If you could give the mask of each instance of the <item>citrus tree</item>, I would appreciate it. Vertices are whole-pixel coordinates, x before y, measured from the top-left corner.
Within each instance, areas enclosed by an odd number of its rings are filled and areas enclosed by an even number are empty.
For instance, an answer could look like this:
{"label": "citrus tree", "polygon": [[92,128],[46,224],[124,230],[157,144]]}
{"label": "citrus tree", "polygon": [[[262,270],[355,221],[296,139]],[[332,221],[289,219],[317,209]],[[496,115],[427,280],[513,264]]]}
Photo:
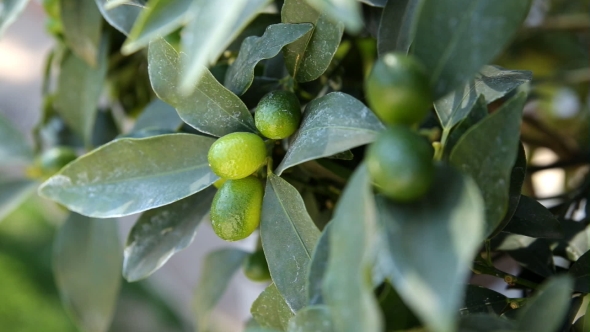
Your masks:
{"label": "citrus tree", "polygon": [[[6,169],[27,165],[21,177],[6,177],[0,184],[0,212],[4,215],[32,191],[72,211],[55,238],[53,261],[55,278],[65,307],[83,331],[107,331],[119,291],[121,273],[129,283],[148,277],[194,240],[199,224],[210,221],[217,236],[229,242],[257,236],[258,245],[252,253],[231,246],[208,254],[195,293],[195,323],[198,332],[212,329],[210,314],[237,270],[268,285],[252,305],[245,331],[428,331],[432,332],[477,331],[590,331],[589,297],[590,287],[590,229],[584,211],[590,190],[588,175],[588,3],[584,1],[536,1],[492,0],[46,0],[47,28],[57,42],[46,63],[42,119],[33,132],[33,147],[3,118],[0,122],[0,164]],[[532,178],[538,171],[563,167],[568,182],[549,208],[539,203]],[[122,251],[117,234],[116,218],[140,213]],[[491,275],[521,295],[513,297],[478,285],[476,275]],[[3,1],[0,29],[12,22],[27,0]],[[553,150],[559,160],[549,165],[532,165],[531,158],[540,147]],[[505,272],[495,263],[508,257],[515,263],[516,273]],[[579,103],[572,114],[572,99]]]}

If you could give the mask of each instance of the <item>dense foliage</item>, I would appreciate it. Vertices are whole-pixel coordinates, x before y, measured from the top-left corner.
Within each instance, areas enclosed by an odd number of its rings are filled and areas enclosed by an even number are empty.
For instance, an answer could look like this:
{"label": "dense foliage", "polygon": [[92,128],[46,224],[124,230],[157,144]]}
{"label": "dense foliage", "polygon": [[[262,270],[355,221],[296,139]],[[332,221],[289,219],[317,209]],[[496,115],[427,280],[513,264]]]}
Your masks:
{"label": "dense foliage", "polygon": [[[235,273],[241,269],[252,280],[270,283],[251,306],[252,319],[245,324],[246,332],[299,331],[431,331],[590,332],[590,292],[589,157],[589,5],[587,1],[443,0],[44,0],[48,30],[57,42],[46,64],[42,120],[33,132],[33,147],[4,118],[0,118],[0,171],[26,166],[21,175],[0,177],[0,220],[34,192],[72,211],[57,231],[53,251],[53,271],[63,304],[82,331],[108,331],[123,276],[129,283],[149,277],[173,255],[191,244],[201,222],[211,221],[214,231],[228,242],[258,236],[258,247],[251,254],[231,246],[208,254],[195,293],[195,324],[198,332],[212,329],[211,313]],[[547,169],[562,169],[567,178],[558,197],[539,197],[535,174]],[[122,250],[112,219],[141,213]],[[0,11],[0,32],[15,19],[27,0],[8,0]],[[492,275],[520,295],[509,298],[478,275]],[[532,162],[536,152],[550,149],[558,161],[543,166]],[[513,261],[514,274],[501,270],[498,261]]]}

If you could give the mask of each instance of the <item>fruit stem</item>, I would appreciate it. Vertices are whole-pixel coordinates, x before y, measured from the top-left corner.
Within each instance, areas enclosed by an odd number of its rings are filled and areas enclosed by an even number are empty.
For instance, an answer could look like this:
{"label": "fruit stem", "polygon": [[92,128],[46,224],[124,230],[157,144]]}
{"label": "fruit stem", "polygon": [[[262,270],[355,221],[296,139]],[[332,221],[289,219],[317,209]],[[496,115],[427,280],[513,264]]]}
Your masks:
{"label": "fruit stem", "polygon": [[267,157],[266,159],[267,171],[267,176],[268,176],[273,173],[272,171],[273,161],[271,157]]}

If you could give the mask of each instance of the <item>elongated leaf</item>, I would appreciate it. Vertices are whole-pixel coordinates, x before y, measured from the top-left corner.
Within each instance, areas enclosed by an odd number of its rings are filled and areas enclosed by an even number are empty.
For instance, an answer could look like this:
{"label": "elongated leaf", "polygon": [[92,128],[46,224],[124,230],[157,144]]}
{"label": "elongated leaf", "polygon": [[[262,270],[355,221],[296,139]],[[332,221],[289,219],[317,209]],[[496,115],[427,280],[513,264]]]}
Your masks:
{"label": "elongated leaf", "polygon": [[357,0],[307,0],[307,3],[316,9],[319,13],[324,13],[335,22],[342,22],[349,33],[357,34],[361,30],[363,26],[362,10],[360,5]]}
{"label": "elongated leaf", "polygon": [[291,310],[278,290],[274,283],[266,288],[254,302],[251,308],[251,313],[256,322],[263,327],[272,328],[281,331],[286,331],[289,320],[295,315]]}
{"label": "elongated leaf", "polygon": [[376,7],[383,7],[386,5],[387,1],[388,0],[357,0],[360,2]]}
{"label": "elongated leaf", "polygon": [[176,131],[181,126],[183,122],[179,117],[175,109],[170,105],[156,98],[148,105],[137,119],[132,130],[134,132],[151,129],[160,129]]}
{"label": "elongated leaf", "polygon": [[195,290],[194,304],[197,326],[197,331],[210,331],[210,326],[209,315],[222,296],[236,271],[240,268],[244,260],[248,255],[248,253],[238,249],[228,248],[218,250],[208,254],[201,269],[202,273],[198,284]]}
{"label": "elongated leaf", "polygon": [[101,94],[105,79],[107,70],[107,44],[105,39],[102,43],[97,66],[96,68],[91,67],[84,61],[73,54],[69,54],[62,63],[61,70],[58,80],[58,88],[55,105],[57,111],[72,130],[81,137],[87,146],[89,146],[92,138],[92,134],[97,114],[99,98]]}
{"label": "elongated leaf", "polygon": [[313,331],[330,332],[335,331],[332,320],[330,309],[329,307],[322,305],[317,306],[308,306],[296,313],[296,315],[289,320],[287,331],[290,332],[309,332]]}
{"label": "elongated leaf", "polygon": [[171,256],[187,247],[193,241],[198,227],[205,215],[209,212],[213,197],[216,191],[212,186],[207,189],[171,204],[145,212],[137,221],[129,233],[124,254],[123,276],[130,282],[136,281],[147,277],[164,265]]}
{"label": "elongated leaf", "polygon": [[472,285],[468,285],[466,289],[464,304],[459,309],[461,315],[471,315],[479,313],[490,313],[501,314],[508,304],[508,300],[506,296],[490,289],[484,287]]}
{"label": "elongated leaf", "polygon": [[0,115],[0,165],[8,165],[16,163],[28,163],[32,161],[33,157],[33,152],[31,147],[27,143],[24,136],[20,131],[16,129],[12,123],[1,114]]}
{"label": "elongated leaf", "polygon": [[[134,24],[121,50],[122,54],[131,54],[148,45],[151,41],[165,36],[172,32],[186,23],[189,17],[189,10],[192,0],[151,0],[148,7],[141,11]],[[176,86],[176,81],[173,85]]]}
{"label": "elongated leaf", "polygon": [[274,174],[270,174],[267,181],[263,203],[260,231],[262,243],[272,278],[277,288],[291,309],[296,312],[307,304],[306,277],[313,250],[320,236],[320,232],[311,219],[305,208],[304,202],[297,190],[287,182]]}
{"label": "elongated leaf", "polygon": [[215,139],[189,134],[170,134],[140,139],[123,138],[109,143],[77,159],[45,182],[39,189],[40,195],[54,200],[81,214],[101,218],[129,215],[171,203],[205,189],[219,178],[208,167],[207,151]]}
{"label": "elongated leaf", "polygon": [[548,277],[555,274],[555,267],[553,261],[553,257],[549,242],[543,239],[537,239],[529,245],[527,247],[509,251],[507,253],[524,267],[537,274],[544,277]]}
{"label": "elongated leaf", "polygon": [[321,13],[317,11],[304,0],[285,0],[281,13],[283,23],[311,23],[315,26],[314,30],[295,42],[286,46],[284,49],[285,62],[290,73],[298,82],[308,82],[316,79],[324,73],[328,67],[340,43],[344,28],[343,23],[334,23],[329,17],[327,13]]}
{"label": "elongated leaf", "polygon": [[0,38],[8,26],[12,24],[24,9],[29,1],[27,0],[4,0],[1,5],[0,12]]}
{"label": "elongated leaf", "polygon": [[385,324],[386,331],[405,331],[422,325],[421,323],[411,310],[405,304],[402,299],[390,283],[386,282],[383,286],[382,291],[378,296],[380,306],[384,314]]}
{"label": "elongated leaf", "polygon": [[526,97],[525,93],[520,93],[508,101],[495,112],[469,129],[457,143],[450,155],[450,162],[457,167],[474,178],[478,185],[483,195],[486,208],[486,235],[490,234],[499,224],[507,212],[511,172],[518,153],[521,117]]}
{"label": "elongated leaf", "polygon": [[570,268],[569,272],[574,278],[574,290],[578,292],[586,293],[590,293],[590,251],[588,251],[578,259]]}
{"label": "elongated leaf", "polygon": [[123,5],[108,9],[106,7],[108,3],[113,1],[103,0],[95,0],[99,10],[106,21],[115,28],[125,35],[129,35],[130,32],[137,18],[142,11],[143,8],[138,6]]}
{"label": "elongated leaf", "polygon": [[314,27],[310,24],[276,24],[268,26],[263,36],[259,37],[254,36],[246,38],[242,44],[238,57],[228,70],[226,74],[224,83],[227,88],[233,92],[239,95],[243,94],[250,86],[254,78],[254,69],[257,63],[264,59],[269,59],[277,55],[284,46],[297,40]]}
{"label": "elongated leaf", "polygon": [[379,26],[377,44],[379,56],[382,56],[387,53],[395,51],[404,53],[408,53],[413,38],[416,22],[415,18],[420,0],[392,0],[387,2],[383,10]]}
{"label": "elongated leaf", "polygon": [[182,41],[182,51],[188,55],[182,60],[183,72],[180,78],[180,89],[185,94],[191,93],[206,71],[206,66],[214,63],[230,44],[256,15],[260,13],[270,2],[270,0],[194,0],[192,10],[194,15],[185,29]]}
{"label": "elongated leaf", "polygon": [[499,54],[518,30],[528,12],[530,1],[496,0],[439,0],[437,1],[425,1],[419,10],[416,34],[412,46],[414,55],[424,64],[430,76],[430,81],[433,85],[435,99],[442,97],[456,88],[477,73],[483,65],[487,64]]}
{"label": "elongated leaf", "polygon": [[199,131],[219,137],[237,131],[256,132],[254,121],[245,104],[235,95],[224,87],[213,77],[211,73],[207,70],[191,94],[187,96],[181,95],[176,88],[176,83],[181,75],[180,62],[180,56],[171,45],[162,39],[150,43],[148,55],[149,73],[152,86],[159,98],[176,108],[177,112],[184,121]]}
{"label": "elongated leaf", "polygon": [[528,300],[526,305],[522,309],[518,310],[517,322],[518,330],[523,331],[548,332],[555,332],[560,325],[568,310],[573,282],[569,276],[563,276],[555,277],[544,283],[534,296]]}
{"label": "elongated leaf", "polygon": [[308,298],[308,303],[311,305],[316,305],[324,303],[322,291],[322,286],[328,261],[330,247],[329,243],[330,239],[330,231],[332,223],[329,223],[324,229],[314,249],[309,267],[309,271],[307,277],[307,282],[306,286]]}
{"label": "elongated leaf", "polygon": [[377,252],[375,245],[378,235],[376,209],[366,165],[363,164],[357,168],[340,199],[336,208],[330,232],[329,247],[329,258],[323,283],[323,293],[325,302],[331,308],[335,331],[359,331],[374,332],[381,331],[383,327],[382,317],[376,300],[373,294],[373,289],[371,273]]}
{"label": "elongated leaf", "polygon": [[37,182],[26,179],[18,179],[14,180],[0,180],[0,222],[2,220],[22,203],[32,194],[33,194],[38,184]]}
{"label": "elongated leaf", "polygon": [[[65,40],[67,44],[77,56],[84,60],[90,67],[100,68],[101,39],[102,17],[94,0],[60,0],[60,12]],[[85,91],[85,89],[78,87],[79,91]]]}
{"label": "elongated leaf", "polygon": [[480,314],[476,314],[462,317],[459,324],[459,332],[507,332],[511,331],[516,332],[516,327],[513,321],[496,316],[497,315],[478,313]]}
{"label": "elongated leaf", "polygon": [[123,5],[138,6],[136,7],[144,8],[146,4],[147,0],[107,0],[106,3],[106,9],[110,10],[119,7]]}
{"label": "elongated leaf", "polygon": [[386,232],[392,265],[392,274],[389,278],[404,301],[418,316],[429,330],[445,332],[455,331],[464,291],[464,282],[469,274],[472,261],[484,238],[485,220],[483,211],[483,201],[476,184],[470,179],[448,166],[438,165],[431,191],[419,201],[408,204],[399,204],[379,197],[378,204],[381,222]]}
{"label": "elongated leaf", "polygon": [[444,145],[444,156],[447,160],[450,154],[457,143],[468,130],[476,124],[485,118],[488,114],[488,106],[486,101],[483,95],[480,95],[476,102],[473,104],[471,109],[464,119],[459,122],[449,133],[445,140],[444,136],[441,143]]}
{"label": "elongated leaf", "polygon": [[122,250],[119,240],[116,220],[102,220],[89,218],[72,213],[58,231],[55,239],[53,251],[53,266],[56,283],[64,306],[80,329],[84,331],[95,332],[106,332],[110,325],[116,305],[121,281]]}
{"label": "elongated leaf", "polygon": [[480,95],[484,96],[487,103],[490,103],[504,96],[519,86],[532,80],[532,72],[528,71],[509,70],[496,66],[492,66],[486,65],[476,74],[474,78],[464,85],[435,102],[435,108],[444,129],[448,130],[466,117],[477,100]]}
{"label": "elongated leaf", "polygon": [[295,165],[311,160],[333,155],[374,141],[378,132],[385,128],[370,109],[352,96],[338,92],[332,92],[307,104],[302,122],[298,131],[293,137],[289,148],[283,160],[275,172],[280,175],[286,169]]}
{"label": "elongated leaf", "polygon": [[521,195],[518,206],[511,220],[503,230],[504,232],[523,235],[535,238],[540,238],[559,239],[563,237],[563,233],[559,222],[555,216],[546,208],[534,199],[527,196]]}

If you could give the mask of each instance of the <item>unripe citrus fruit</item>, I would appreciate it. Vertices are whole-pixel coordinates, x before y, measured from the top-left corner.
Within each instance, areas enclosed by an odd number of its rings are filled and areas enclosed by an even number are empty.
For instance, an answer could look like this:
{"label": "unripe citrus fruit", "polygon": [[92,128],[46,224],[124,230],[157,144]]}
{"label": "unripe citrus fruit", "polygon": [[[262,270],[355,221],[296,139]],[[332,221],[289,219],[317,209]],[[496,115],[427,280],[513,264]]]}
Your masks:
{"label": "unripe citrus fruit", "polygon": [[76,152],[72,149],[68,147],[58,146],[59,147],[54,147],[42,153],[37,160],[37,163],[41,170],[43,174],[52,175],[58,172],[62,168],[69,163],[77,158]]}
{"label": "unripe citrus fruit", "polygon": [[266,147],[264,142],[261,137],[253,133],[241,132],[236,132],[224,136],[220,138],[212,144],[208,153],[208,159],[209,165],[214,173],[223,178],[228,179],[239,179],[247,177],[256,171],[264,162],[266,158]]}
{"label": "unripe citrus fruit", "polygon": [[249,255],[244,262],[243,266],[244,274],[251,280],[260,282],[270,280],[271,276],[269,271],[267,262],[263,250],[257,250],[257,251]]}
{"label": "unripe citrus fruit", "polygon": [[263,194],[264,190],[262,182],[255,177],[251,176],[242,179],[234,180],[229,180],[223,184],[214,197],[211,208],[210,217],[213,229],[220,238],[229,241],[235,241],[243,239],[249,236],[258,226],[260,222]]}
{"label": "unripe citrus fruit", "polygon": [[386,196],[396,201],[405,202],[413,201],[421,197],[429,190],[434,178],[433,150],[427,140],[403,126],[397,125],[392,127],[381,133],[373,144],[368,148],[366,159],[369,172],[377,189]]}
{"label": "unripe citrus fruit", "polygon": [[292,92],[287,91],[277,90],[267,94],[262,98],[257,106],[255,113],[255,124],[259,131],[266,137],[273,139],[282,139],[290,136],[298,129],[301,119],[301,112],[299,100]]}
{"label": "unripe citrus fruit", "polygon": [[365,91],[369,106],[382,121],[388,124],[397,124],[412,125],[422,121],[430,109],[433,101],[429,80],[422,65],[410,56],[397,53],[388,53],[376,62],[366,82]]}

